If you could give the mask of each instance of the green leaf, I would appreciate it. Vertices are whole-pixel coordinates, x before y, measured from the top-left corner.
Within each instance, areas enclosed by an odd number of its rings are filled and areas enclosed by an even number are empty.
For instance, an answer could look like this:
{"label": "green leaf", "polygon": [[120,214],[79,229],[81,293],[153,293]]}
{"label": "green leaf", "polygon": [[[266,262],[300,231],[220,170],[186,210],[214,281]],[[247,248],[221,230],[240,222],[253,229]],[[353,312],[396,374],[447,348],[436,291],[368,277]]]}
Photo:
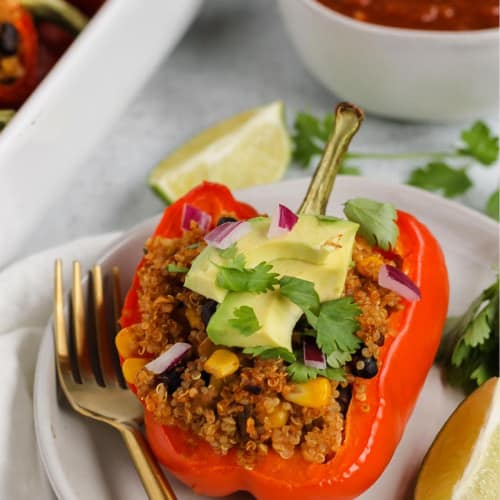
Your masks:
{"label": "green leaf", "polygon": [[321,154],[325,144],[333,128],[334,117],[332,113],[326,115],[322,121],[310,114],[303,112],[297,113],[293,127],[292,137],[293,145],[293,160],[306,169],[311,162],[312,158]]}
{"label": "green leaf", "polygon": [[373,200],[362,198],[357,198],[348,201],[344,207],[344,212],[347,218],[352,221],[360,224],[359,233],[372,245],[377,245],[382,249],[387,250],[396,243],[399,233],[398,227],[395,222],[397,218],[397,214],[393,205],[388,203],[381,203]]}
{"label": "green leaf", "polygon": [[362,313],[359,307],[351,297],[344,297],[335,300],[324,302],[321,306],[320,312],[317,324],[317,332],[316,341],[318,346],[327,356],[336,351],[353,353],[362,341],[354,334],[359,328],[359,323],[356,318]]}
{"label": "green leaf", "polygon": [[238,330],[242,335],[247,336],[251,335],[260,329],[260,326],[254,311],[252,307],[248,306],[240,306],[233,311],[234,318],[229,319],[228,323],[232,327]]}
{"label": "green leaf", "polygon": [[361,170],[359,167],[355,166],[346,165],[342,164],[339,170],[339,174],[346,175],[360,176],[361,174]]}
{"label": "green leaf", "polygon": [[326,222],[330,223],[335,222],[342,220],[343,219],[334,216],[328,215],[318,215],[317,214],[316,219],[321,222]]}
{"label": "green leaf", "polygon": [[473,184],[466,172],[465,168],[455,169],[442,162],[431,162],[424,167],[415,169],[411,172],[410,177],[407,182],[410,185],[430,191],[441,191],[447,198],[453,198],[466,192]]}
{"label": "green leaf", "polygon": [[257,346],[255,347],[247,347],[243,349],[243,353],[261,357],[263,359],[270,359],[279,358],[291,363],[297,360],[295,354],[281,347]]}
{"label": "green leaf", "polygon": [[499,206],[500,198],[500,191],[497,190],[488,198],[486,206],[486,213],[495,220],[500,221],[500,210]]}
{"label": "green leaf", "polygon": [[292,382],[297,383],[304,383],[310,380],[314,379],[318,376],[322,376],[337,381],[344,381],[345,379],[343,370],[338,368],[317,369],[305,366],[303,363],[296,361],[288,366],[287,369],[289,375]]}
{"label": "green leaf", "polygon": [[499,140],[498,136],[494,136],[488,126],[483,121],[476,121],[469,130],[467,129],[461,132],[461,139],[467,147],[459,149],[459,152],[472,157],[482,164],[485,165],[492,165],[497,161],[499,153]]}
{"label": "green leaf", "polygon": [[244,254],[237,254],[237,248],[236,243],[234,243],[226,249],[219,249],[218,252],[221,257],[225,260],[224,266],[223,267],[240,270],[244,270],[245,265],[246,261]]}
{"label": "green leaf", "polygon": [[317,322],[317,316],[319,311],[320,303],[319,297],[314,288],[314,283],[298,278],[287,276],[283,276],[279,281],[280,288],[279,291],[281,295],[287,298],[301,308],[311,326],[315,327]]}
{"label": "green leaf", "polygon": [[271,289],[278,283],[277,278],[280,274],[271,272],[272,265],[262,262],[252,269],[243,269],[232,267],[220,266],[216,278],[216,284],[220,287],[232,291],[243,291],[261,293]]}
{"label": "green leaf", "polygon": [[171,263],[167,265],[166,268],[168,272],[181,273],[186,273],[190,270],[188,268],[181,266],[175,265],[177,264],[171,264]]}
{"label": "green leaf", "polygon": [[465,392],[470,392],[489,378],[499,374],[499,360],[498,356],[499,344],[499,283],[498,279],[477,297],[461,317],[452,319],[448,321],[438,354],[437,361],[444,366],[446,378],[451,384],[461,387]]}
{"label": "green leaf", "polygon": [[335,350],[327,356],[327,363],[330,367],[337,368],[343,367],[346,363],[352,360],[351,352]]}

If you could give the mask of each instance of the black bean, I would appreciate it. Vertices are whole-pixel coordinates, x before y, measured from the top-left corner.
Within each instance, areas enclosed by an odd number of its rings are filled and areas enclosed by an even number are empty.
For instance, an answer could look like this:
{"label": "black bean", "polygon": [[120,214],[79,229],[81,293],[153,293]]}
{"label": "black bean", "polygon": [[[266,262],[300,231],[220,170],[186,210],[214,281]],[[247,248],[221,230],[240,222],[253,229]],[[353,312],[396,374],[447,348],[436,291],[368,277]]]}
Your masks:
{"label": "black bean", "polygon": [[262,388],[259,386],[248,384],[243,387],[243,389],[250,393],[255,395],[259,395],[262,391]]}
{"label": "black bean", "polygon": [[379,339],[374,343],[379,346],[383,346],[385,341],[385,338],[383,334],[380,334],[380,335]]}
{"label": "black bean", "polygon": [[232,217],[227,216],[223,216],[222,218],[221,216],[217,222],[217,225],[220,225],[229,222],[235,222],[238,220]]}
{"label": "black bean", "polygon": [[168,393],[171,394],[180,386],[181,382],[181,376],[185,369],[185,365],[179,365],[156,376],[156,382],[164,384],[166,388]]}
{"label": "black bean", "polygon": [[[378,371],[377,360],[373,357],[366,358],[362,357],[359,357],[354,360],[353,371],[353,375],[363,378],[368,379],[372,378],[377,375]],[[358,363],[363,363],[363,367],[358,369]]]}
{"label": "black bean", "polygon": [[205,303],[203,304],[201,312],[201,318],[206,328],[211,317],[215,312],[217,307],[217,302],[211,299],[207,299]]}
{"label": "black bean", "polygon": [[201,371],[201,378],[204,382],[206,386],[209,386],[211,377],[209,373],[205,371]]}
{"label": "black bean", "polygon": [[19,34],[15,26],[10,23],[5,22],[0,24],[0,57],[5,57],[12,56],[16,54],[19,46]]}
{"label": "black bean", "polygon": [[349,385],[345,387],[340,386],[338,389],[339,395],[337,399],[337,403],[338,402],[340,406],[341,412],[345,415],[347,412],[352,395],[352,389],[351,385]]}

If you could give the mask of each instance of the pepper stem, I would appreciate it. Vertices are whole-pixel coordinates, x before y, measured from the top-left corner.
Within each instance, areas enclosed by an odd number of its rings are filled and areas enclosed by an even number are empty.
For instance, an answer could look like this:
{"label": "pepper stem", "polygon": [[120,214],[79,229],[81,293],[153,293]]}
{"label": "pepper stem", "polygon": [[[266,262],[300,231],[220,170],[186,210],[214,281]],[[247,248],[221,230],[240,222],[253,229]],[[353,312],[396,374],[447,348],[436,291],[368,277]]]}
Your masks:
{"label": "pepper stem", "polygon": [[313,176],[304,199],[298,211],[299,214],[313,214],[324,215],[336,176],[340,168],[342,160],[347,150],[351,140],[359,128],[364,118],[364,114],[362,110],[350,103],[343,103],[339,104],[336,108],[334,126],[322,156]]}
{"label": "pepper stem", "polygon": [[49,21],[60,26],[74,35],[79,34],[88,22],[88,18],[75,7],[71,5],[64,0],[20,0],[20,4],[33,15],[34,18],[38,20]]}
{"label": "pepper stem", "polygon": [[14,116],[15,112],[14,110],[6,109],[0,109],[0,131],[3,129],[12,118]]}

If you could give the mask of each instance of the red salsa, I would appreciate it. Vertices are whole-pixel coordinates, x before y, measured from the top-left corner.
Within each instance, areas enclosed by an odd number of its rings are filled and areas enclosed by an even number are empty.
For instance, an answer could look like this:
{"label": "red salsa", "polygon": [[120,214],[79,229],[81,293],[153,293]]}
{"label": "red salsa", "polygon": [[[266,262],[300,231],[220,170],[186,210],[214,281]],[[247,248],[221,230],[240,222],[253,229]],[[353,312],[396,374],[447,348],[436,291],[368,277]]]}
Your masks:
{"label": "red salsa", "polygon": [[333,10],[360,21],[388,26],[413,29],[459,31],[494,28],[499,26],[499,5],[498,0],[316,0],[320,3]]}

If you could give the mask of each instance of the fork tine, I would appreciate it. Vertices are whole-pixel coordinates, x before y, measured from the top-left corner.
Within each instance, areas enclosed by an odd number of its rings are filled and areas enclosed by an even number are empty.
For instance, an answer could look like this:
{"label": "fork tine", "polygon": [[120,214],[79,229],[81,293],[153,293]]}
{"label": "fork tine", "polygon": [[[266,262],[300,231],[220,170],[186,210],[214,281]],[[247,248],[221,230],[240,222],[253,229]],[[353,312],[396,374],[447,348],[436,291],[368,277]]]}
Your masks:
{"label": "fork tine", "polygon": [[55,263],[54,284],[54,316],[53,320],[54,328],[54,339],[56,366],[61,379],[63,374],[67,374],[72,372],[71,367],[70,357],[65,324],[63,283],[62,270],[62,261],[58,258]]}
{"label": "fork tine", "polygon": [[[119,322],[121,314],[122,301],[121,296],[121,287],[119,271],[118,267],[112,267],[112,295],[113,339],[120,330],[120,326]],[[128,389],[128,387],[123,376],[120,364],[118,352],[113,341],[112,346],[112,351],[115,364],[116,373],[119,385],[124,389]]]}
{"label": "fork tine", "polygon": [[93,380],[92,368],[89,359],[89,354],[87,336],[87,330],[85,322],[85,309],[82,290],[81,269],[81,264],[77,261],[73,261],[73,268],[72,289],[71,302],[71,313],[70,332],[73,334],[75,354],[77,362],[79,374],[82,382],[89,382]]}
{"label": "fork tine", "polygon": [[113,359],[111,349],[111,339],[109,335],[104,304],[104,292],[102,274],[100,266],[95,265],[91,272],[92,278],[94,306],[95,323],[97,342],[98,359],[102,376],[103,382],[105,386],[111,386],[116,385],[117,381],[115,368],[113,364]]}

